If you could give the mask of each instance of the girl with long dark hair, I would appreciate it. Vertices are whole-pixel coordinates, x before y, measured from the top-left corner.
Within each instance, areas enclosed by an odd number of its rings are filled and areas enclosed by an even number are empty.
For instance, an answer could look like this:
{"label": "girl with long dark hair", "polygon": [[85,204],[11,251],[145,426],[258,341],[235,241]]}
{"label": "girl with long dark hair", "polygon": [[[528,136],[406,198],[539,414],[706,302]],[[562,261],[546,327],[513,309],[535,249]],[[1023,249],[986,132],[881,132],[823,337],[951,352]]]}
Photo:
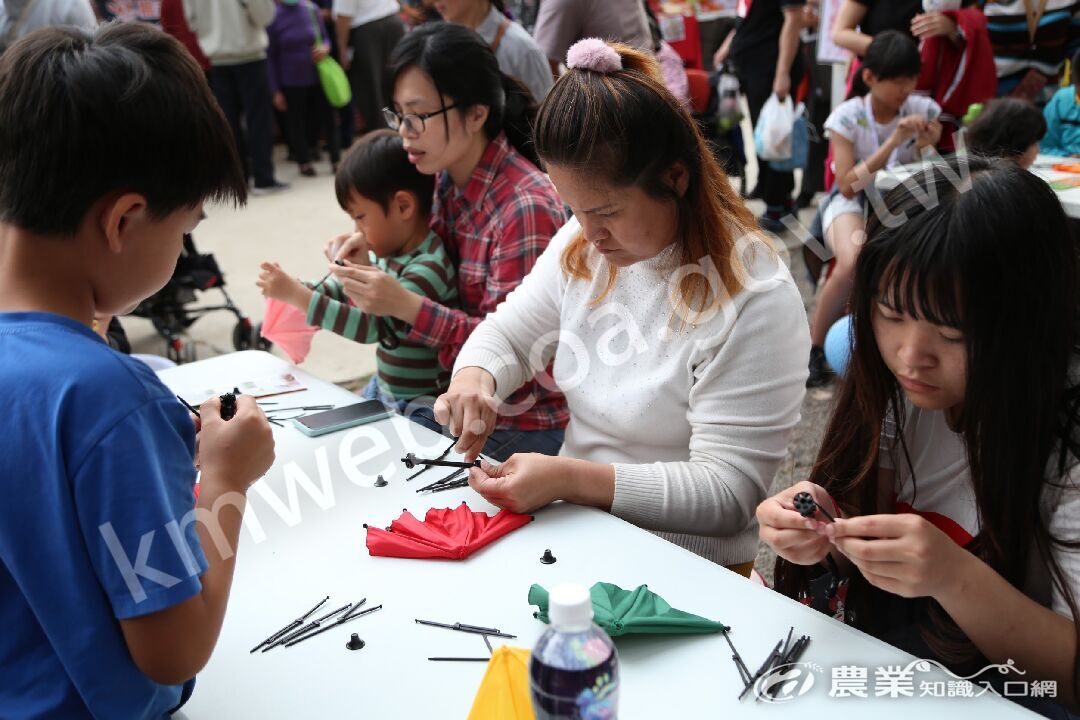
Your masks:
{"label": "girl with long dark hair", "polygon": [[[1045,182],[1005,160],[956,159],[915,176],[921,192],[902,184],[885,198],[886,212],[872,214],[856,267],[852,301],[853,355],[811,478],[763,502],[757,509],[761,538],[777,552],[776,588],[789,596],[807,598],[829,586],[834,615],[919,657],[932,658],[965,675],[1010,659],[1031,680],[1057,681],[1058,697],[1075,707],[1077,687],[1077,594],[1080,589],[1080,517],[1077,346],[1078,291],[1077,248],[1059,202]],[[820,513],[807,521],[794,508],[794,495],[806,491],[837,520],[832,524]],[[832,564],[836,583],[820,581],[822,563]]]}

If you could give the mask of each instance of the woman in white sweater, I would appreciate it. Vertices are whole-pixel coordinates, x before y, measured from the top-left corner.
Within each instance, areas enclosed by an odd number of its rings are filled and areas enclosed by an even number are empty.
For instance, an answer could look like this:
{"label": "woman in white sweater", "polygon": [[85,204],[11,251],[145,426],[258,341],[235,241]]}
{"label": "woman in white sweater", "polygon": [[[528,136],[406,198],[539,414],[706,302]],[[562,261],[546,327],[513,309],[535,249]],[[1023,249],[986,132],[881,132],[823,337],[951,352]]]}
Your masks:
{"label": "woman in white sweater", "polygon": [[494,504],[524,513],[558,500],[598,507],[712,560],[748,575],[756,550],[755,505],[764,498],[799,415],[807,371],[802,358],[810,344],[805,310],[787,268],[756,230],[752,216],[734,192],[688,114],[665,88],[653,57],[621,45],[586,39],[572,48],[566,62],[571,71],[558,81],[539,112],[535,133],[536,147],[561,195],[576,215],[556,236],[525,280],[471,335],[458,358],[451,387],[435,404],[435,416],[459,438],[458,447],[470,459],[478,454],[499,413],[517,411],[498,403],[554,360],[552,378],[567,399],[571,415],[561,456],[515,455],[497,469],[486,465],[471,472],[471,486]]}

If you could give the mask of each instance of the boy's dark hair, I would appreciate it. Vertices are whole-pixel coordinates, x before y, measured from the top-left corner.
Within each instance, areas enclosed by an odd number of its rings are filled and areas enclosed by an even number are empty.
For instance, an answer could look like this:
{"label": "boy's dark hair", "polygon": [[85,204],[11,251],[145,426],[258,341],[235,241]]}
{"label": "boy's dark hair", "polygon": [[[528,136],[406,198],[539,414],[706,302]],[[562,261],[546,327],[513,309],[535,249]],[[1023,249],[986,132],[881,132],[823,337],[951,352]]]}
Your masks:
{"label": "boy's dark hair", "polygon": [[1030,101],[1017,98],[1000,98],[989,102],[965,132],[968,150],[973,153],[987,156],[1013,158],[1022,156],[1034,144],[1039,142],[1048,130],[1043,113]]}
{"label": "boy's dark hair", "polygon": [[395,193],[405,191],[416,196],[421,212],[425,217],[431,214],[434,192],[435,176],[422,174],[408,159],[401,137],[391,130],[385,129],[369,133],[354,144],[344,157],[336,176],[335,187],[339,205],[346,210],[352,192],[378,203],[386,212]]}
{"label": "boy's dark hair", "polygon": [[203,72],[180,43],[160,30],[138,23],[108,24],[93,30],[54,27],[33,32],[9,48],[0,59],[0,220],[37,234],[74,236],[92,205],[110,193],[133,192],[145,195],[151,215],[160,219],[180,209],[194,207],[203,199],[243,203],[246,198],[246,183],[228,123],[210,91]]}
{"label": "boy's dark hair", "polygon": [[875,35],[863,58],[862,67],[871,71],[878,80],[918,77],[921,71],[921,58],[918,47],[909,35],[895,30],[886,30]]}

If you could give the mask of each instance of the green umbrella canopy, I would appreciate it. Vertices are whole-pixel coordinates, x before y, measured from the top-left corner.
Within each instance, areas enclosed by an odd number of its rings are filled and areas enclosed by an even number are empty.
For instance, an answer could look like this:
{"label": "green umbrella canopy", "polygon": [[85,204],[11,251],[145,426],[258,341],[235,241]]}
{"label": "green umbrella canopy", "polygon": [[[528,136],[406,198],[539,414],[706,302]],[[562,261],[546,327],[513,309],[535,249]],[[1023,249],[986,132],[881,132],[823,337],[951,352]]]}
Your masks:
{"label": "green umbrella canopy", "polygon": [[[590,591],[595,623],[601,627],[612,637],[630,634],[693,634],[721,632],[725,626],[721,623],[673,608],[661,597],[642,585],[633,590],[625,590],[611,583],[596,582]],[[528,603],[540,607],[535,617],[548,624],[549,592],[539,585],[534,583],[529,590]]]}

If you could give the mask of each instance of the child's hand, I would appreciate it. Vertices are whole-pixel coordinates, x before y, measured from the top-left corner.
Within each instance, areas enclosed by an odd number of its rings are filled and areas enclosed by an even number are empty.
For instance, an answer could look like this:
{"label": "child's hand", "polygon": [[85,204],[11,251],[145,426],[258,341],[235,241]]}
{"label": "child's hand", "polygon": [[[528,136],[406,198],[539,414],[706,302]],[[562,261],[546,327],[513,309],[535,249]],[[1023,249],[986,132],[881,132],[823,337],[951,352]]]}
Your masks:
{"label": "child's hand", "polygon": [[917,115],[912,115],[903,118],[899,121],[891,136],[893,144],[899,146],[920,133],[925,131],[929,121],[925,117]]}
{"label": "child's hand", "polygon": [[369,248],[365,236],[361,231],[350,234],[340,235],[329,241],[324,248],[324,253],[330,262],[341,260],[356,265],[370,265]]}
{"label": "child's hand", "polygon": [[405,289],[397,279],[377,267],[349,265],[343,266],[332,265],[330,269],[341,282],[345,294],[354,305],[366,313],[383,317],[388,316],[399,317],[401,309],[413,293]]}
{"label": "child's hand", "polygon": [[793,502],[795,495],[801,492],[809,492],[814,500],[830,511],[835,518],[839,515],[828,494],[822,487],[804,480],[758,505],[756,514],[760,527],[759,533],[760,539],[772,548],[780,557],[799,565],[812,565],[822,561],[832,548],[831,540],[826,534],[827,523],[819,519],[805,518],[796,510]]}
{"label": "child's hand", "polygon": [[838,550],[854,564],[871,584],[885,591],[905,597],[938,597],[952,589],[952,583],[958,576],[957,568],[963,563],[965,556],[973,557],[929,521],[914,513],[862,516],[850,519],[840,519],[827,530]]}
{"label": "child's hand", "polygon": [[935,146],[940,140],[943,129],[942,125],[938,120],[928,121],[925,129],[918,133],[916,145],[918,149]]}
{"label": "child's hand", "polygon": [[283,271],[278,263],[262,263],[260,275],[256,283],[265,297],[276,299],[306,310],[310,301],[311,291],[300,282]]}
{"label": "child's hand", "polygon": [[273,434],[268,420],[252,396],[242,395],[237,398],[237,412],[231,420],[221,420],[220,399],[215,397],[204,402],[200,408],[201,424],[198,443],[198,461],[201,469],[204,488],[210,487],[219,492],[246,492],[249,486],[265,474],[272,465],[275,458]]}

